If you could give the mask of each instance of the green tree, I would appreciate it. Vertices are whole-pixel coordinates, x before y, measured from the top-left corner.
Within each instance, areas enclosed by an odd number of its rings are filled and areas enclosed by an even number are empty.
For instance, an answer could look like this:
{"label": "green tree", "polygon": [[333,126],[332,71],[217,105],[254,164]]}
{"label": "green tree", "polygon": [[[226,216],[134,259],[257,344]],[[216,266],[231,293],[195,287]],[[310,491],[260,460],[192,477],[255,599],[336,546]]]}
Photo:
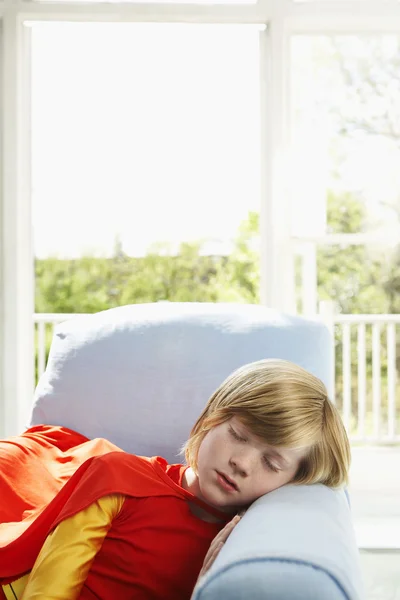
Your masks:
{"label": "green tree", "polygon": [[259,303],[260,299],[260,234],[259,213],[250,210],[247,217],[241,224],[233,242],[231,254],[218,264],[217,270],[210,283],[217,292],[218,301],[227,302]]}
{"label": "green tree", "polygon": [[[318,275],[318,292],[320,300],[330,300],[335,302],[336,311],[346,314],[359,313],[378,313],[387,312],[388,306],[388,298],[381,284],[384,264],[381,248],[370,248],[359,245],[351,246],[323,246],[319,248],[317,253]],[[363,227],[363,223],[366,218],[365,204],[350,194],[336,195],[330,193],[327,202],[327,218],[329,225],[329,233],[342,233],[349,234],[359,232]]]}

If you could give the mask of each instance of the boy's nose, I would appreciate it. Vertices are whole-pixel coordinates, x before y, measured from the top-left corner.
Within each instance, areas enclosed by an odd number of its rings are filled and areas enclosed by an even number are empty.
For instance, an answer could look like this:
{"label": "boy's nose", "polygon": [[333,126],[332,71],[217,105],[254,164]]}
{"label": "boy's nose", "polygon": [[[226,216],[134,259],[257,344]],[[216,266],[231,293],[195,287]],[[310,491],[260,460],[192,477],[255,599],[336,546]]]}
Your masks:
{"label": "boy's nose", "polygon": [[230,461],[230,465],[234,471],[238,473],[243,477],[247,477],[251,472],[252,467],[254,463],[255,457],[251,452],[244,452],[240,454],[231,457]]}

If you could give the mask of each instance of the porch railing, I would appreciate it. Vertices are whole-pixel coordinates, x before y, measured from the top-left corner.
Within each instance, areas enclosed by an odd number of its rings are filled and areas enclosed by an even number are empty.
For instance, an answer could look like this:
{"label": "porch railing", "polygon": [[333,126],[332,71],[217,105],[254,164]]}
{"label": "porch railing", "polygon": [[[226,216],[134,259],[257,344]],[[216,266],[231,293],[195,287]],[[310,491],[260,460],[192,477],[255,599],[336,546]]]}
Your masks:
{"label": "porch railing", "polygon": [[[400,444],[400,384],[398,374],[400,370],[400,315],[351,315],[333,314],[328,325],[332,328],[334,343],[334,362],[332,366],[335,381],[334,400],[340,410],[346,427],[353,443]],[[36,381],[45,370],[49,350],[55,326],[60,322],[83,315],[73,314],[35,314],[33,318],[35,331],[36,357],[35,355]]]}
{"label": "porch railing", "polygon": [[398,375],[400,371],[400,315],[336,315],[334,319],[335,361],[335,392],[336,400],[341,409],[344,422],[354,441],[382,443],[400,443],[400,385]]}

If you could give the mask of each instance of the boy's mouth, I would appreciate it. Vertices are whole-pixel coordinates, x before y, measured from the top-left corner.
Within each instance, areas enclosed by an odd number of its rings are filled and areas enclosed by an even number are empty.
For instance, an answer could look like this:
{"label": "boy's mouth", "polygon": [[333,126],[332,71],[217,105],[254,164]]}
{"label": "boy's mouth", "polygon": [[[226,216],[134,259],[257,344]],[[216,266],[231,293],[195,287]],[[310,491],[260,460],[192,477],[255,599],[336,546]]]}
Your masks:
{"label": "boy's mouth", "polygon": [[239,491],[239,489],[236,483],[231,479],[227,476],[221,472],[217,471],[218,477],[219,475],[220,482],[223,486],[223,487],[229,491]]}

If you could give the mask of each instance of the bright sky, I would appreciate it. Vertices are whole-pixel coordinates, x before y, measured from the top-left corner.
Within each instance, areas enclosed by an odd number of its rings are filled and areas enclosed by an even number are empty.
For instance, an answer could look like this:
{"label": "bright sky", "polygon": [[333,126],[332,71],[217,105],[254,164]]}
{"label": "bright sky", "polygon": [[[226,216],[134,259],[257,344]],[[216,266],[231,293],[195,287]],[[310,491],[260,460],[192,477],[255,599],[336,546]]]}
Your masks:
{"label": "bright sky", "polygon": [[[249,210],[259,210],[260,186],[259,27],[251,26],[151,24],[110,24],[36,23],[32,25],[33,216],[35,255],[77,256],[86,251],[102,255],[112,252],[117,235],[121,240],[125,251],[133,255],[144,253],[153,241],[167,241],[174,243],[204,238],[229,242]],[[337,69],[324,54],[324,37],[298,36],[293,43],[293,95],[296,111],[291,169],[286,184],[292,191],[292,218],[294,234],[321,235],[324,231],[326,190],[334,188],[359,193],[370,206],[373,220],[383,215],[374,212],[380,201],[392,202],[400,197],[399,153],[384,139],[365,137],[332,145],[333,132],[329,106],[343,102],[344,88]],[[357,36],[347,36],[349,55],[365,52],[366,46]],[[394,36],[382,36],[390,55],[390,43]]]}
{"label": "bright sky", "polygon": [[249,210],[259,210],[259,28],[253,26],[124,24],[33,24],[33,64],[33,194],[35,251],[37,256],[52,254],[73,256],[89,250],[102,254],[112,251],[116,235],[120,236],[125,251],[132,254],[143,253],[151,242],[165,240],[173,242],[204,237],[230,240]]}

